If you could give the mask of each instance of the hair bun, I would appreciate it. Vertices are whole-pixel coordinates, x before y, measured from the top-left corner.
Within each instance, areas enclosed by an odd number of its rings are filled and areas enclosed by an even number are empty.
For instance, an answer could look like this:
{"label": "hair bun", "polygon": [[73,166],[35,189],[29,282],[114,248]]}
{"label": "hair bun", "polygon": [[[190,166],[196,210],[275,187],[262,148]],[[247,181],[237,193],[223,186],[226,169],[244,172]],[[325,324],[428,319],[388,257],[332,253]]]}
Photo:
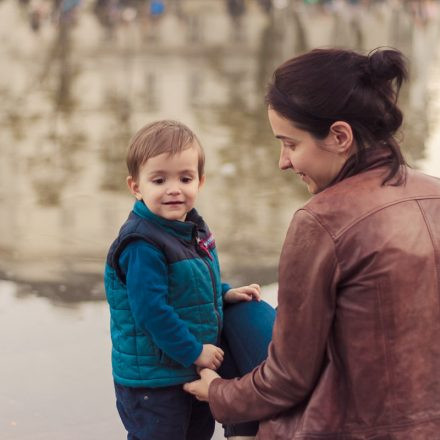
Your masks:
{"label": "hair bun", "polygon": [[378,48],[368,54],[368,70],[372,81],[389,81],[396,80],[398,88],[400,88],[401,84],[407,77],[407,73],[405,59],[402,53],[399,51],[391,49],[382,49]]}

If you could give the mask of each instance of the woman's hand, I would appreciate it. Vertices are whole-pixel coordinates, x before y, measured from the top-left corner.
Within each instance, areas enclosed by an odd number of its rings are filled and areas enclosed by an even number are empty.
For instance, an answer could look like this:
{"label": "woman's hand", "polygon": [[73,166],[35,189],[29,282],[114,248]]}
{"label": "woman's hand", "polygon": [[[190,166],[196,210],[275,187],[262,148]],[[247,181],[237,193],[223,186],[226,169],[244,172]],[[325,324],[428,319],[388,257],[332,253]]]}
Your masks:
{"label": "woman's hand", "polygon": [[215,379],[220,377],[215,371],[205,368],[199,371],[200,379],[189,383],[184,384],[183,389],[187,392],[194,395],[198,400],[204,401],[208,401],[209,388],[212,381]]}
{"label": "woman's hand", "polygon": [[242,301],[249,301],[253,300],[260,301],[261,299],[261,290],[258,284],[249,285],[231,289],[226,292],[224,296],[224,301],[230,303],[234,303]]}

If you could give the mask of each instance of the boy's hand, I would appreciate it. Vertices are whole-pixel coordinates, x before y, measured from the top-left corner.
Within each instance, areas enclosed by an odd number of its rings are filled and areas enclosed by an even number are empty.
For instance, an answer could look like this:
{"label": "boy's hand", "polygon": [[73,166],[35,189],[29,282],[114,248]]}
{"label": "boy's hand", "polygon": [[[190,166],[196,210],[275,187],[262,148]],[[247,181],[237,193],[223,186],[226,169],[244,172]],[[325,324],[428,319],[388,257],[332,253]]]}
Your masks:
{"label": "boy's hand", "polygon": [[261,299],[261,290],[259,284],[251,284],[251,285],[234,288],[227,291],[224,296],[224,301],[230,303],[234,303],[242,301],[249,301],[253,300],[260,301]]}
{"label": "boy's hand", "polygon": [[220,367],[220,366],[223,361],[224,351],[214,345],[210,344],[204,344],[202,351],[198,358],[193,363],[199,367],[209,368],[215,370]]}

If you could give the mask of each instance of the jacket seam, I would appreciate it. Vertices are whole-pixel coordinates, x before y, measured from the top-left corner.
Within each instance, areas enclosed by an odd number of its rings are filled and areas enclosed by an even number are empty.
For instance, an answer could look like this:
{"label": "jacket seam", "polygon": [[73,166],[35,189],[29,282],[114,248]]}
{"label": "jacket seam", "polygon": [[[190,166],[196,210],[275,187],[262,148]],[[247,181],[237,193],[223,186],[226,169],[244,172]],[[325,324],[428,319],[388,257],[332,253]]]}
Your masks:
{"label": "jacket seam", "polygon": [[[358,223],[368,217],[378,212],[391,206],[410,201],[415,201],[416,203],[420,200],[433,199],[440,199],[439,195],[433,195],[431,196],[416,196],[408,197],[393,201],[381,206],[373,208],[346,225],[340,230],[334,234],[328,231],[335,241],[339,239],[343,234],[353,227]],[[306,210],[311,214],[319,221],[317,217],[318,213],[313,215],[311,210],[308,210],[311,208],[301,208]],[[327,231],[327,228],[320,222],[320,223]]]}
{"label": "jacket seam", "polygon": [[316,213],[311,210],[307,209],[309,208],[304,207],[299,209],[304,211],[312,217],[327,233],[331,238],[335,246],[336,236],[337,235],[332,234],[332,233],[321,221]]}
{"label": "jacket seam", "polygon": [[419,201],[420,200],[416,200],[417,204],[421,213],[427,228],[430,239],[432,244],[434,256],[436,272],[436,277],[438,289],[438,292],[440,292],[440,256],[435,244],[432,231],[431,225],[426,215],[424,210]]}
{"label": "jacket seam", "polygon": [[[337,249],[336,238],[329,230],[319,219],[315,214],[315,213],[304,208],[300,208],[299,212],[301,210],[302,210],[307,213],[310,217],[312,217],[317,224],[327,233],[331,240],[333,244],[333,252],[335,260],[335,263],[333,269],[333,275],[334,277],[336,273],[340,266],[339,262]],[[336,302],[336,296],[334,299],[335,299]]]}
{"label": "jacket seam", "polygon": [[339,267],[340,267],[339,262],[337,249],[336,238],[331,232],[320,220],[315,214],[315,213],[306,209],[302,208],[300,209],[302,209],[313,218],[318,225],[327,233],[331,240],[333,244],[333,253],[335,258],[334,273],[333,271],[334,275]]}
{"label": "jacket seam", "polygon": [[[333,269],[333,276],[335,277],[336,272],[339,270],[340,267],[338,256],[336,238],[329,230],[319,219],[313,212],[306,209],[302,208],[299,210],[303,210],[314,219],[317,224],[327,233],[331,240],[333,245],[333,252],[335,261]],[[334,299],[336,302],[336,297]]]}
{"label": "jacket seam", "polygon": [[[387,381],[387,392],[390,392],[390,400],[394,406],[395,398],[394,392],[391,392],[392,388],[391,386],[392,376],[391,368],[393,363],[391,357],[391,352],[389,348],[389,336],[385,329],[383,312],[384,312],[383,306],[382,295],[382,287],[380,282],[378,282],[377,287],[377,296],[379,317],[380,319],[383,336],[384,352],[384,357],[386,368],[385,372]],[[390,417],[389,411],[387,416]]]}

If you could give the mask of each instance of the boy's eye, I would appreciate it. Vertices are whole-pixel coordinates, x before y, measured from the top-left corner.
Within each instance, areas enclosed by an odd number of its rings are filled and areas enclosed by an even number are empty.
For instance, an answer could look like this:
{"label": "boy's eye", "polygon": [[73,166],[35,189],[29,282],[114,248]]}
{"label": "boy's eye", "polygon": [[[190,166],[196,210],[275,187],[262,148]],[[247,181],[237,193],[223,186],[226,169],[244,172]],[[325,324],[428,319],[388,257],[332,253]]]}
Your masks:
{"label": "boy's eye", "polygon": [[156,178],[152,180],[153,183],[159,185],[164,183],[165,181],[165,179],[163,178]]}
{"label": "boy's eye", "polygon": [[190,183],[192,180],[192,178],[190,177],[182,177],[181,179],[182,183]]}

